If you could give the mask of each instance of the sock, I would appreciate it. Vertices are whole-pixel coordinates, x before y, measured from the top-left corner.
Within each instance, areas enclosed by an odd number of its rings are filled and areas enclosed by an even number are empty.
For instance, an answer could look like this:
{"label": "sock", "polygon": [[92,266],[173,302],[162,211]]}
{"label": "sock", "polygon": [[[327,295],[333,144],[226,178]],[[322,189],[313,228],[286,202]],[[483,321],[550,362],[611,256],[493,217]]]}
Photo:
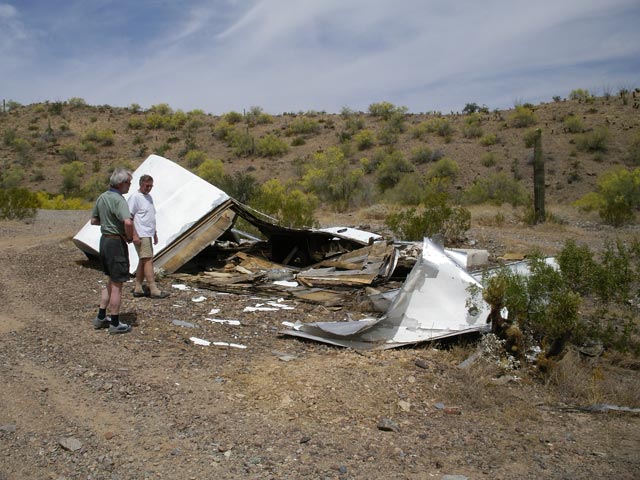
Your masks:
{"label": "sock", "polygon": [[114,327],[119,325],[119,314],[117,315],[112,315],[111,318],[111,325],[114,326]]}
{"label": "sock", "polygon": [[97,314],[98,319],[103,320],[106,318],[106,308],[99,308],[98,315]]}

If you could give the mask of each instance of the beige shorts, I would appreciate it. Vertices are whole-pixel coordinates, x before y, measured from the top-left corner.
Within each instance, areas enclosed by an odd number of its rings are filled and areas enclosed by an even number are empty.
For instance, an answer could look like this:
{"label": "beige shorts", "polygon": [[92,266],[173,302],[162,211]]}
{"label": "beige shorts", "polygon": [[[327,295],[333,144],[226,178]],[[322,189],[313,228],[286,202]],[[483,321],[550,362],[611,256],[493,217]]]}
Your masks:
{"label": "beige shorts", "polygon": [[152,237],[140,237],[141,242],[139,245],[135,245],[136,251],[139,258],[153,258],[153,254]]}

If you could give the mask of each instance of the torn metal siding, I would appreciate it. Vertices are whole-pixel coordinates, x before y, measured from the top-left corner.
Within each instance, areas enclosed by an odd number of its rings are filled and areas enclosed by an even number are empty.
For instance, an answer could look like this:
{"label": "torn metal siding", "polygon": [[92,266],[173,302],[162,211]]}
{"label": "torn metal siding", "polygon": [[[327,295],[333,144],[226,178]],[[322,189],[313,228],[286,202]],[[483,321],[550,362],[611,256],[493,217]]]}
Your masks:
{"label": "torn metal siding", "polygon": [[378,319],[365,319],[354,322],[318,322],[300,325],[293,329],[285,330],[283,334],[311,339],[326,343],[359,349],[390,348],[472,332],[487,330],[486,320],[489,310],[488,306],[483,302],[477,310],[469,311],[466,305],[468,285],[480,284],[458,264],[459,258],[455,260],[439,247],[425,238],[422,253],[398,294],[393,300],[385,315]]}

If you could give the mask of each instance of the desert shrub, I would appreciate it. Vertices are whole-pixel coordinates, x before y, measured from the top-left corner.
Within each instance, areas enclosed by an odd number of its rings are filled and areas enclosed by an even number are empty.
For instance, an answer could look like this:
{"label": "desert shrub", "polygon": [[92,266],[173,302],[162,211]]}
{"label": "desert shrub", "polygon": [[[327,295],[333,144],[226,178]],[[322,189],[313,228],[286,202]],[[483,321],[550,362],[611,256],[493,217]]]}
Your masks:
{"label": "desert shrub", "polygon": [[152,105],[149,109],[150,112],[162,116],[164,116],[172,114],[173,112],[172,108],[166,103],[159,103],[161,104]]}
{"label": "desert shrub", "polygon": [[213,132],[213,136],[217,139],[224,142],[229,143],[235,131],[233,124],[225,120],[222,120],[215,125],[212,130]]}
{"label": "desert shrub", "polygon": [[509,118],[509,121],[512,126],[518,128],[522,128],[530,126],[536,124],[537,120],[533,111],[533,110],[522,105],[518,105],[520,106],[516,106],[514,111]]}
{"label": "desert shrub", "polygon": [[280,156],[288,152],[289,147],[288,144],[273,134],[267,134],[259,139],[256,146],[256,153],[262,157],[273,157]]}
{"label": "desert shrub", "polygon": [[80,147],[83,152],[93,155],[98,153],[98,147],[96,144],[89,141],[84,140],[80,142]]}
{"label": "desert shrub", "polygon": [[314,194],[321,199],[328,202],[339,211],[343,211],[347,209],[360,190],[364,173],[361,168],[351,168],[346,158],[340,149],[332,147],[325,152],[316,153],[302,178],[302,184],[305,190]]}
{"label": "desert shrub", "polygon": [[462,131],[464,138],[475,138],[482,137],[483,133],[481,125],[481,118],[477,113],[472,113],[465,118],[463,127]]}
{"label": "desert shrub", "polygon": [[127,127],[131,130],[139,130],[145,127],[145,123],[142,118],[137,118],[133,117],[135,118],[131,118],[128,120]]}
{"label": "desert shrub", "polygon": [[395,111],[391,114],[386,121],[385,128],[389,129],[389,130],[398,134],[402,133],[406,131],[406,120],[404,112]]}
{"label": "desert shrub", "polygon": [[428,170],[426,175],[428,179],[431,178],[446,178],[452,180],[456,178],[459,172],[459,167],[457,163],[453,160],[447,157],[443,157],[432,165]]}
{"label": "desert shrub", "polygon": [[92,129],[87,132],[83,137],[83,141],[88,142],[92,142],[104,146],[110,146],[114,144],[114,131],[109,129],[103,130]]}
{"label": "desert shrub", "polygon": [[423,201],[425,194],[425,189],[424,180],[421,176],[405,174],[403,175],[395,186],[385,192],[385,199],[389,202],[402,205],[419,205]]}
{"label": "desert shrub", "polygon": [[64,161],[66,163],[78,160],[77,150],[76,152],[76,146],[68,144],[63,146],[59,149],[59,153]]}
{"label": "desert shrub", "polygon": [[15,110],[21,107],[22,105],[21,103],[11,99],[6,102],[6,107],[7,111],[10,111]]}
{"label": "desert shrub", "polygon": [[398,143],[399,138],[397,132],[390,128],[385,124],[378,132],[377,136],[377,140],[380,145],[390,146]]}
{"label": "desert shrub", "polygon": [[142,111],[142,107],[137,103],[132,103],[131,105],[130,103],[129,109],[130,109],[132,113],[138,113]]}
{"label": "desert shrub", "polygon": [[254,125],[258,124],[262,125],[269,124],[273,122],[273,118],[269,114],[265,113],[261,107],[257,106],[252,106],[246,114],[245,117],[245,121],[250,125]]}
{"label": "desert shrub", "polygon": [[423,121],[417,125],[411,128],[410,133],[411,137],[414,139],[420,139],[420,140],[424,139],[429,131],[428,123]]}
{"label": "desert shrub", "polygon": [[430,148],[426,146],[420,146],[414,148],[411,153],[411,157],[410,158],[412,162],[419,165],[427,163],[432,160],[432,152]]}
{"label": "desert shrub", "polygon": [[146,116],[146,122],[147,128],[155,130],[163,128],[165,124],[165,116],[156,113],[152,113]]}
{"label": "desert shrub", "polygon": [[425,201],[424,207],[420,209],[414,208],[391,214],[385,220],[385,224],[395,235],[404,240],[419,241],[425,237],[432,237],[437,234],[441,234],[448,243],[454,243],[464,238],[465,233],[470,227],[471,214],[465,207],[449,205],[448,195],[443,192],[438,195],[433,195]]}
{"label": "desert shrub", "polygon": [[25,173],[22,167],[18,166],[13,166],[9,168],[3,168],[0,172],[0,188],[6,189],[10,189],[15,188],[21,183],[25,176]]}
{"label": "desert shrub", "polygon": [[224,183],[225,171],[222,161],[217,159],[208,159],[204,158],[197,167],[196,173],[201,178],[215,186],[224,190],[221,185]]}
{"label": "desert shrub", "polygon": [[321,127],[318,121],[310,118],[302,117],[298,117],[293,120],[289,125],[287,129],[287,134],[289,135],[316,134],[320,131]]}
{"label": "desert shrub", "polygon": [[28,166],[31,164],[30,149],[30,145],[28,141],[22,138],[18,137],[13,140],[11,146],[12,150],[16,153],[18,161],[22,166]]}
{"label": "desert shrub", "polygon": [[315,222],[314,213],[317,206],[317,198],[312,194],[306,194],[300,190],[290,185],[283,186],[278,179],[272,179],[261,185],[253,199],[251,205],[258,210],[274,217],[280,225],[291,227],[306,227],[313,226]]}
{"label": "desert shrub", "polygon": [[231,111],[223,115],[223,121],[227,122],[228,124],[233,125],[242,122],[243,118],[243,116],[240,112]]}
{"label": "desert shrub", "polygon": [[53,102],[49,104],[48,109],[49,113],[53,115],[61,115],[63,111],[63,106],[64,106],[63,102]]}
{"label": "desert shrub", "polygon": [[88,202],[81,198],[76,197],[68,198],[61,194],[56,195],[52,195],[45,192],[37,192],[36,195],[38,202],[38,208],[49,210],[86,210],[92,208],[92,203]]}
{"label": "desert shrub", "polygon": [[563,121],[563,126],[564,130],[570,133],[579,133],[583,132],[584,128],[583,122],[581,118],[577,116],[572,114],[565,117]]}
{"label": "desert shrub", "polygon": [[525,189],[520,183],[503,172],[498,172],[476,180],[464,193],[463,196],[465,203],[472,204],[490,203],[497,205],[508,203],[514,206],[522,205],[528,202],[528,195]]}
{"label": "desert shrub", "polygon": [[481,145],[486,146],[490,146],[494,145],[498,142],[498,138],[497,134],[493,133],[489,133],[491,134],[486,134],[481,137],[479,141]]}
{"label": "desert shrub", "polygon": [[640,132],[634,136],[631,142],[629,149],[627,160],[631,165],[636,166],[640,166]]}
{"label": "desert shrub", "polygon": [[364,118],[359,115],[353,115],[346,118],[345,125],[345,131],[352,135],[353,135],[364,128],[365,124]]}
{"label": "desert shrub", "polygon": [[62,183],[61,192],[67,196],[76,196],[80,194],[81,180],[85,173],[85,165],[79,161],[74,161],[72,162],[61,166],[60,171],[62,178]]}
{"label": "desert shrub", "polygon": [[252,136],[248,132],[244,132],[241,130],[235,129],[230,135],[228,141],[232,149],[233,153],[237,156],[247,156],[252,155],[255,151],[255,142]]}
{"label": "desert shrub", "polygon": [[462,112],[466,114],[472,114],[477,112],[480,108],[477,103],[473,102],[474,103],[467,103],[463,109]]}
{"label": "desert shrub", "polygon": [[83,107],[87,105],[86,101],[82,98],[78,97],[73,97],[68,99],[67,103],[68,103],[70,107],[75,108]]}
{"label": "desert shrub", "polygon": [[259,184],[255,177],[250,174],[239,172],[235,172],[233,175],[225,174],[220,182],[217,186],[227,193],[228,195],[242,203],[249,204],[256,193],[259,187]]}
{"label": "desert shrub", "polygon": [[624,168],[616,168],[604,173],[598,180],[595,192],[591,192],[574,203],[578,207],[587,211],[597,210],[600,216],[605,222],[615,226],[621,226],[634,220],[636,211],[640,206],[640,167],[631,171]]}
{"label": "desert shrub", "polygon": [[374,145],[374,133],[370,130],[366,129],[360,131],[354,135],[353,139],[355,143],[357,148],[361,151],[370,148]]}
{"label": "desert shrub", "polygon": [[481,160],[482,165],[488,168],[493,166],[497,163],[496,156],[493,152],[487,152],[482,155]]}
{"label": "desert shrub", "polygon": [[425,122],[425,127],[429,133],[434,133],[442,137],[447,137],[453,134],[453,128],[451,124],[447,119],[440,117],[429,119],[429,120]]}
{"label": "desert shrub", "polygon": [[405,159],[401,152],[397,150],[394,150],[386,153],[376,169],[376,184],[382,193],[395,186],[403,175],[414,170],[412,164]]}
{"label": "desert shrub", "polygon": [[579,88],[580,89],[575,89],[570,92],[569,97],[570,100],[577,100],[579,103],[586,102],[591,98],[591,94],[590,93],[587,89],[583,89]]}
{"label": "desert shrub", "polygon": [[207,160],[207,156],[206,153],[200,150],[191,150],[187,152],[184,158],[187,166],[193,169],[198,168],[201,164]]}
{"label": "desert shrub", "polygon": [[389,102],[384,101],[382,102],[369,104],[368,111],[373,117],[380,117],[385,120],[388,120],[393,114],[398,113],[404,115],[408,111],[407,107],[398,107]]}
{"label": "desert shrub", "polygon": [[8,147],[11,147],[16,138],[18,138],[17,131],[14,129],[7,129],[3,131],[3,144]]}
{"label": "desert shrub", "polygon": [[306,144],[306,141],[303,136],[302,138],[300,135],[300,137],[296,137],[292,140],[291,145],[292,146],[301,146]]}
{"label": "desert shrub", "polygon": [[0,219],[16,219],[33,218],[39,205],[36,194],[25,188],[11,188],[7,189],[3,188],[0,191]]}

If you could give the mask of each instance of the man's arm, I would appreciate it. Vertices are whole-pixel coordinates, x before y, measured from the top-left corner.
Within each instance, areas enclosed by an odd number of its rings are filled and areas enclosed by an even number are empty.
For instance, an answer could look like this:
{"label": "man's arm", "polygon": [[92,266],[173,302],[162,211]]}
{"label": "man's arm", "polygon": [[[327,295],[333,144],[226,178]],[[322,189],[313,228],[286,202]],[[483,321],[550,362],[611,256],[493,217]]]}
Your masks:
{"label": "man's arm", "polygon": [[130,218],[124,220],[124,224],[125,234],[127,242],[131,242],[133,240],[134,230],[133,220]]}

